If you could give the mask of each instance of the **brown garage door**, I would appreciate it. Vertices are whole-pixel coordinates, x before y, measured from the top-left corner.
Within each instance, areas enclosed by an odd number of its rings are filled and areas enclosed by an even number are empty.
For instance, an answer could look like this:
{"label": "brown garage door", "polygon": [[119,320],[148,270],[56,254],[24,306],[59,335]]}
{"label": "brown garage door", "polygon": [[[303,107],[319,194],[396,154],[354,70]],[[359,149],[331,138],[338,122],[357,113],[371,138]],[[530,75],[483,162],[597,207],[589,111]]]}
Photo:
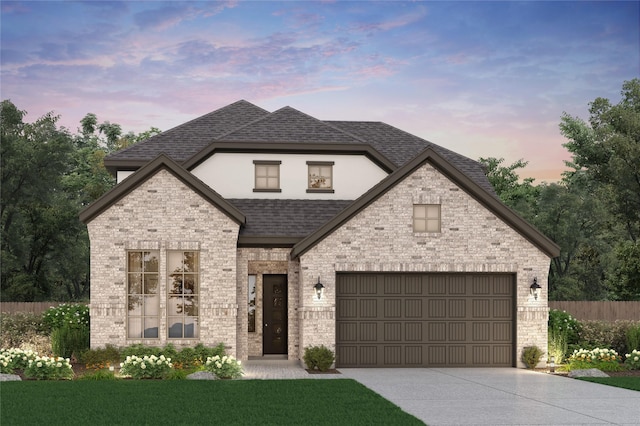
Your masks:
{"label": "brown garage door", "polygon": [[336,324],[337,329],[336,362],[337,367],[510,367],[514,365],[514,298],[515,276],[510,274],[428,274],[367,273],[363,274],[337,274],[337,295]]}

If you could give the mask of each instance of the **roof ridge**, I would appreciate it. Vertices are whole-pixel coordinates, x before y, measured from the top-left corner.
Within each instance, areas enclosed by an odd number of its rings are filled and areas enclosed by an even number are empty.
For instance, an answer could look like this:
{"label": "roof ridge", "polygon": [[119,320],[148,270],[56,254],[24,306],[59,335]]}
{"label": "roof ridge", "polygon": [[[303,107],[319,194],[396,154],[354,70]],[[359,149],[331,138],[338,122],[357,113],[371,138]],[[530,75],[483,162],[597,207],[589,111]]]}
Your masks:
{"label": "roof ridge", "polygon": [[172,132],[177,131],[182,128],[189,125],[198,120],[218,114],[234,106],[241,104],[246,104],[264,111],[268,114],[270,112],[262,108],[243,99],[241,99],[232,103],[221,107],[213,111],[204,114],[194,118],[184,123],[178,125],[153,136],[137,144],[132,145],[128,147],[110,154],[109,156],[117,153],[119,154],[127,151],[143,143],[152,142],[157,138],[162,135],[170,134]]}

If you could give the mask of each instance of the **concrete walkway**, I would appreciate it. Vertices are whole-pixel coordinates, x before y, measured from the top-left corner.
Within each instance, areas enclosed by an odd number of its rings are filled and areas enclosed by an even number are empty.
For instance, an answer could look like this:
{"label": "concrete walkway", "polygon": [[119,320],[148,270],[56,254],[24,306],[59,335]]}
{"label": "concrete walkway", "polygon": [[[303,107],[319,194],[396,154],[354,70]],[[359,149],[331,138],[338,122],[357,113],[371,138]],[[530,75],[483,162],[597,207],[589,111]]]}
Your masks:
{"label": "concrete walkway", "polygon": [[438,425],[640,425],[640,392],[628,390],[514,368],[474,369],[338,369],[342,374],[312,375],[303,370],[298,363],[286,361],[252,361],[245,362],[245,379],[307,378],[312,379],[349,378],[356,380],[431,426]]}

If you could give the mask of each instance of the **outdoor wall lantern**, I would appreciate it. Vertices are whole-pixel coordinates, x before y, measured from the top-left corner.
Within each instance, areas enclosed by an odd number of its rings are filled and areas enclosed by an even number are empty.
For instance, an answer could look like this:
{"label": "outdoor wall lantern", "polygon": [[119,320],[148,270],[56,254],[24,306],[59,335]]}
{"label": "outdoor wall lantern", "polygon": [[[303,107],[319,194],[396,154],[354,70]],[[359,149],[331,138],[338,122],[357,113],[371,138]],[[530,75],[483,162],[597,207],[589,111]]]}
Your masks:
{"label": "outdoor wall lantern", "polygon": [[318,299],[321,299],[324,289],[324,285],[320,282],[320,278],[318,276],[318,282],[312,287],[314,288]]}
{"label": "outdoor wall lantern", "polygon": [[532,285],[530,287],[530,293],[534,298],[537,301],[541,293],[541,287],[537,282],[537,277],[534,277]]}

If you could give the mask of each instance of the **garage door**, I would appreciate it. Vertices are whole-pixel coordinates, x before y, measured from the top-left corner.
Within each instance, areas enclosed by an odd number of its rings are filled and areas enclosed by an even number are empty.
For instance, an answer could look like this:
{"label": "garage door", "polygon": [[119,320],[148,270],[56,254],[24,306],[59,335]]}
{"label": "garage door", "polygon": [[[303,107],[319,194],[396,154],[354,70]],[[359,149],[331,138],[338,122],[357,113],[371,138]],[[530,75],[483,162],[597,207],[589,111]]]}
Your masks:
{"label": "garage door", "polygon": [[336,366],[345,367],[514,367],[514,298],[515,276],[510,274],[429,274],[371,273],[367,274],[338,274],[336,288]]}

